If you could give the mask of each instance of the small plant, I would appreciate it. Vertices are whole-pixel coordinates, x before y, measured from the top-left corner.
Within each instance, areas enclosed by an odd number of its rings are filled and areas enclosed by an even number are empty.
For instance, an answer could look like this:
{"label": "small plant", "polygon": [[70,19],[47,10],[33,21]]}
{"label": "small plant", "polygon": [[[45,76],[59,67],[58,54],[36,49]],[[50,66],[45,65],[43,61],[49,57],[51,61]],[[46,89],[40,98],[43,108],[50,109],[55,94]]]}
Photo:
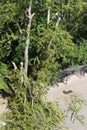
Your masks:
{"label": "small plant", "polygon": [[79,114],[82,108],[86,105],[86,101],[83,99],[82,99],[75,95],[74,95],[72,96],[71,97],[71,103],[70,103],[68,111],[71,112],[71,117],[70,117],[72,122],[74,123],[75,119],[79,121],[82,125],[83,123],[84,125],[85,119],[84,115],[81,115]]}

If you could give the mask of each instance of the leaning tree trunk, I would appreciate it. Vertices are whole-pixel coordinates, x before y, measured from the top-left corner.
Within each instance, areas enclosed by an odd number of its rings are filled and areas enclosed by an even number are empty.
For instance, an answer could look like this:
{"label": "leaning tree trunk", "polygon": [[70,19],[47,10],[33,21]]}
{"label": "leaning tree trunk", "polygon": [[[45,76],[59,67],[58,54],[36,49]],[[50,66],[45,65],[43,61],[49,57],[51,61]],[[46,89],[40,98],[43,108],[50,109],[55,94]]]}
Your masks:
{"label": "leaning tree trunk", "polygon": [[24,56],[25,56],[24,58],[25,62],[24,60],[24,67],[26,75],[28,72],[28,53],[30,52],[28,52],[30,40],[30,31],[32,19],[34,15],[34,14],[35,13],[31,14],[32,0],[30,0],[29,7],[27,10],[28,16],[29,14],[28,20],[26,17],[27,21],[27,27],[26,31],[27,33],[25,45],[25,49]]}

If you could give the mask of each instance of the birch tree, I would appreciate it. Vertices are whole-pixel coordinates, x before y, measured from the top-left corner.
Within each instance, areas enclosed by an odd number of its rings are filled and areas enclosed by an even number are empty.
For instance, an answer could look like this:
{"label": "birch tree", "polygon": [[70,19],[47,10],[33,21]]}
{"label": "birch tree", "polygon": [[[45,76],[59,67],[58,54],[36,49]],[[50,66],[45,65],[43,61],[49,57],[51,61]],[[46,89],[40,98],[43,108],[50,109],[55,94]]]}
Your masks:
{"label": "birch tree", "polygon": [[50,22],[50,6],[48,6],[47,15],[47,26]]}
{"label": "birch tree", "polygon": [[25,72],[27,75],[28,71],[28,56],[29,52],[28,52],[30,40],[30,31],[33,15],[34,17],[34,13],[31,13],[32,4],[32,0],[30,0],[29,3],[29,7],[26,9],[25,14],[27,22],[27,29],[26,30],[27,34],[25,43],[25,47],[24,58],[25,62],[24,60],[24,66]]}

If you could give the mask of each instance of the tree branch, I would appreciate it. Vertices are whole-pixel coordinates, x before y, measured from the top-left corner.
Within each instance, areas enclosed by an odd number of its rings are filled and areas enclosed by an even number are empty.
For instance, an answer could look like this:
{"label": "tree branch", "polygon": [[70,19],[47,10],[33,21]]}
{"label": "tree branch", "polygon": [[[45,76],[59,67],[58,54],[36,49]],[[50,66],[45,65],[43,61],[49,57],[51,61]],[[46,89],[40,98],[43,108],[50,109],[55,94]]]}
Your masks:
{"label": "tree branch", "polygon": [[11,62],[13,65],[15,70],[18,69],[14,61],[13,63],[11,60]]}

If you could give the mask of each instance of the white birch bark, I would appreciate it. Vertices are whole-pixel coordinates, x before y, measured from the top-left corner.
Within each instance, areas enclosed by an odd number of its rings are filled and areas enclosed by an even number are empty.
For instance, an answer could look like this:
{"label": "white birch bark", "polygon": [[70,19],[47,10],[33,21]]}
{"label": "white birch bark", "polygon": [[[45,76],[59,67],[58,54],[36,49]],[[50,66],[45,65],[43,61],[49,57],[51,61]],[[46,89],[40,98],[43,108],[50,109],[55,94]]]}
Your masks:
{"label": "white birch bark", "polygon": [[29,48],[30,38],[30,31],[32,19],[34,15],[34,14],[35,13],[31,14],[32,0],[30,0],[28,10],[29,18],[27,22],[27,30],[26,28],[27,33],[25,45],[24,59],[25,61],[24,62],[24,66],[25,72],[27,75],[28,71],[28,55],[29,51],[28,53]]}
{"label": "white birch bark", "polygon": [[47,12],[47,26],[50,22],[50,7],[49,5]]}

